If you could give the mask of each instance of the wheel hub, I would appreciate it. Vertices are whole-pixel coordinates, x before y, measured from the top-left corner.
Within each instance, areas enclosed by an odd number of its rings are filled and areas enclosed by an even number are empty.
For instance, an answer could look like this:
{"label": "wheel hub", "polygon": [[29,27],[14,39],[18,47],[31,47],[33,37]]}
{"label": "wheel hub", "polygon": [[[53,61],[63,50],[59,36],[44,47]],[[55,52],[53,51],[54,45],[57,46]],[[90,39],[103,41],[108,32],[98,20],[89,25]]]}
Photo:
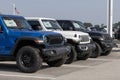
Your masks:
{"label": "wheel hub", "polygon": [[27,67],[30,67],[32,64],[32,58],[30,54],[24,54],[21,59],[22,60],[22,64]]}

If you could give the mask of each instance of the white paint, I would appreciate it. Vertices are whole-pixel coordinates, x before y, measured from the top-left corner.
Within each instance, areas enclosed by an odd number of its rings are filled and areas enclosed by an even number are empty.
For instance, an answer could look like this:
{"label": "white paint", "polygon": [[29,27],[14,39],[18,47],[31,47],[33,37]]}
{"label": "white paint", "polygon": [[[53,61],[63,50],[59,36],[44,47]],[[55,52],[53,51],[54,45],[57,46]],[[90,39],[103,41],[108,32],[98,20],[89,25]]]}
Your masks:
{"label": "white paint", "polygon": [[4,74],[0,74],[0,76],[9,77],[13,77],[26,78],[30,78],[43,79],[48,79],[53,80],[57,78],[49,77],[43,77],[37,76],[33,76],[21,75],[16,75]]}
{"label": "white paint", "polygon": [[88,66],[80,65],[65,65],[65,64],[62,66],[68,67],[72,67],[79,68],[83,67],[88,68],[92,68],[92,66]]}
{"label": "white paint", "polygon": [[[48,18],[36,17],[25,17],[26,19],[30,21],[37,20],[40,24],[44,32],[45,31],[52,31],[62,34],[66,39],[70,39],[74,41],[76,43],[82,44],[86,44],[90,43],[90,38],[89,34],[87,33],[86,33],[79,31],[68,31],[70,30],[66,31],[63,31],[63,30],[60,26],[61,25],[55,24],[59,26],[58,27],[60,30],[48,29],[46,28],[42,20],[49,20],[56,21],[56,20],[52,18]],[[82,36],[87,36],[89,39],[88,41],[83,41],[85,42],[81,41]],[[76,38],[75,36],[76,34]]]}

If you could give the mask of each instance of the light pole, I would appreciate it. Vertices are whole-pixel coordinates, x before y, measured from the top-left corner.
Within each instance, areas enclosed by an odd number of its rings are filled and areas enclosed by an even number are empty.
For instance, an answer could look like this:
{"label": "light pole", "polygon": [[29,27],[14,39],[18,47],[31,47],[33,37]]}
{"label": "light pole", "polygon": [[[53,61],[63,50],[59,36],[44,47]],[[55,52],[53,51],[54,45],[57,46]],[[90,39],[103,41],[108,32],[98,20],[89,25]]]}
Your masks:
{"label": "light pole", "polygon": [[107,0],[107,29],[108,35],[109,33],[112,38],[112,34],[113,24],[113,0]]}

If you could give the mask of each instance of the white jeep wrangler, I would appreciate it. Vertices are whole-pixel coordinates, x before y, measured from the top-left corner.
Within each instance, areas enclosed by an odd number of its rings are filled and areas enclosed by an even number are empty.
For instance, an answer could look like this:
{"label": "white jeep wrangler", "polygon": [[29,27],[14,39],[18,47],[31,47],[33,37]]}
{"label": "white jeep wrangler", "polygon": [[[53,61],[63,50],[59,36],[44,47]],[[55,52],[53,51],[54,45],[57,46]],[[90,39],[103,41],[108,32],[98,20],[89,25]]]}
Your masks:
{"label": "white jeep wrangler", "polygon": [[70,64],[71,63],[77,58],[77,60],[87,60],[85,59],[89,58],[90,54],[91,54],[91,50],[88,45],[90,43],[90,39],[91,39],[89,35],[88,34],[88,33],[81,32],[79,31],[80,32],[76,31],[63,31],[63,30],[60,26],[55,19],[49,18],[32,17],[31,17],[26,17],[27,20],[32,27],[33,30],[37,30],[38,32],[38,30],[42,31],[40,30],[47,31],[53,31],[59,33],[61,33],[66,39],[66,46],[71,46],[71,49],[70,54],[69,52],[66,60],[66,64]]}

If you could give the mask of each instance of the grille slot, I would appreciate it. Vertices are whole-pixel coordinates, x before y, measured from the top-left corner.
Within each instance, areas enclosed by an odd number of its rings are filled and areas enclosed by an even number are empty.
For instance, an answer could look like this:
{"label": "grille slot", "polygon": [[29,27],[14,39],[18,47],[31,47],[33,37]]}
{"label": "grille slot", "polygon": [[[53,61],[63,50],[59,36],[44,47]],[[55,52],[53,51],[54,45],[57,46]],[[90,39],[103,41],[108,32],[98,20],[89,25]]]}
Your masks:
{"label": "grille slot", "polygon": [[111,40],[112,39],[109,34],[105,34],[107,35],[104,35],[105,40]]}
{"label": "grille slot", "polygon": [[89,41],[89,37],[85,35],[80,37],[82,38],[81,42],[88,42]]}
{"label": "grille slot", "polygon": [[58,44],[62,44],[63,42],[63,37],[60,35],[50,35],[46,36],[47,38],[47,44],[52,45]]}
{"label": "grille slot", "polygon": [[105,34],[107,35],[104,35],[104,39],[106,40],[103,40],[107,43],[111,43],[112,41],[112,39],[109,34]]}

